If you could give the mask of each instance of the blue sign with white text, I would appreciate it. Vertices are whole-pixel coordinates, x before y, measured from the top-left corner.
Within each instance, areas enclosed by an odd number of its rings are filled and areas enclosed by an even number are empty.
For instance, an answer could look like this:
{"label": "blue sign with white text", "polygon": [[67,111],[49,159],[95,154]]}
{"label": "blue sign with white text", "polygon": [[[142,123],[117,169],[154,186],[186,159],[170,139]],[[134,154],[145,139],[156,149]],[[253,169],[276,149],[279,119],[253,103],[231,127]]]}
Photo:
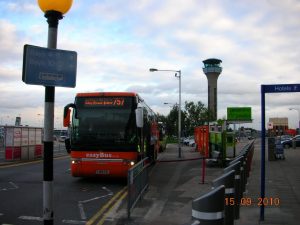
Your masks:
{"label": "blue sign with white text", "polygon": [[36,46],[29,45],[25,45],[24,48],[23,63],[23,67],[22,80],[27,84],[40,85],[49,86],[72,87],[76,87],[77,56],[77,53],[73,51],[69,51],[56,49],[44,48]]}
{"label": "blue sign with white text", "polygon": [[276,93],[293,92],[300,92],[300,84],[279,84],[275,85],[262,85],[262,92],[267,93]]}

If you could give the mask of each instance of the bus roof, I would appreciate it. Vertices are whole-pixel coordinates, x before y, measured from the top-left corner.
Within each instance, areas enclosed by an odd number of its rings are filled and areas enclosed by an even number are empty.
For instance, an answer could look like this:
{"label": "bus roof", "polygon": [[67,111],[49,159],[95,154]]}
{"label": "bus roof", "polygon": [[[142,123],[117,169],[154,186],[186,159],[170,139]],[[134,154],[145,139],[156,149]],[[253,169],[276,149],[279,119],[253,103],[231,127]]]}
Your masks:
{"label": "bus roof", "polygon": [[115,96],[120,96],[133,97],[138,96],[137,93],[133,92],[92,92],[88,93],[77,93],[76,97],[97,97],[106,96],[110,97]]}

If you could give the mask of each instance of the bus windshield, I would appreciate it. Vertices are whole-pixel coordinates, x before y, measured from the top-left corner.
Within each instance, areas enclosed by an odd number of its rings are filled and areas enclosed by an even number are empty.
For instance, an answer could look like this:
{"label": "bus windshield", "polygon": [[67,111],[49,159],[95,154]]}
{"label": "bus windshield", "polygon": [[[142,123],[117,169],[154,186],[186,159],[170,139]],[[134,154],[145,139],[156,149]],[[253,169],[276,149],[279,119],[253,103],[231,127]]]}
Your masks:
{"label": "bus windshield", "polygon": [[[123,151],[135,151],[137,147],[137,130],[135,120],[134,101],[134,97],[78,97],[76,101],[77,119],[73,114],[71,145],[74,150],[79,150]],[[82,149],[83,145],[87,149]]]}

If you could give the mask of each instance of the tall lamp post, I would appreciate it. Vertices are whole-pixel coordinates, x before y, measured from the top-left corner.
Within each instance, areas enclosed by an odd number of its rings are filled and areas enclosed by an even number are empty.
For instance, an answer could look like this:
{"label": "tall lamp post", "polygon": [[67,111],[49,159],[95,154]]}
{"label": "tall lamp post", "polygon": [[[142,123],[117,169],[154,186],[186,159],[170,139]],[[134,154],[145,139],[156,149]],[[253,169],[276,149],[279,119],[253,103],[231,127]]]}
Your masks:
{"label": "tall lamp post", "polygon": [[300,134],[300,109],[293,108],[289,108],[289,110],[296,110],[298,113],[298,125],[299,131],[298,131]]}
{"label": "tall lamp post", "polygon": [[[45,225],[52,225],[54,217],[53,204],[53,141],[54,119],[54,110],[55,90],[55,86],[45,86],[45,96],[44,119],[44,155],[43,172],[44,170],[43,179],[43,219]],[[45,14],[48,24],[48,40],[47,47],[49,48],[56,49],[57,45],[57,33],[59,20],[63,19],[63,15],[72,7],[73,0],[61,0],[57,1],[49,0],[38,0],[38,4],[40,8]]]}
{"label": "tall lamp post", "polygon": [[160,71],[175,72],[175,77],[179,79],[179,97],[178,114],[178,157],[181,158],[181,145],[180,141],[181,137],[181,70],[161,70],[153,68],[150,68],[149,71],[152,72]]}

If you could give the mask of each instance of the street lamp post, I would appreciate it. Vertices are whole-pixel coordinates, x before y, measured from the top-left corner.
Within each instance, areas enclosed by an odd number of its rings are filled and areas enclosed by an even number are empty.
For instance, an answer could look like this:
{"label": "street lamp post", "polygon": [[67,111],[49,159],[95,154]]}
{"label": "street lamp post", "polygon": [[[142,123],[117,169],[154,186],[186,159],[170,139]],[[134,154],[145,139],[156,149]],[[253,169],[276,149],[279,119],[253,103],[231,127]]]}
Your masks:
{"label": "street lamp post", "polygon": [[289,108],[289,110],[296,110],[298,113],[298,125],[299,131],[297,132],[300,132],[300,109],[293,108]]}
{"label": "street lamp post", "polygon": [[[53,205],[53,141],[54,119],[54,112],[55,90],[55,86],[45,86],[45,96],[44,119],[44,143],[43,180],[43,219],[45,225],[52,225],[54,216]],[[57,45],[57,31],[59,20],[62,19],[64,14],[71,8],[73,0],[62,0],[58,1],[48,0],[38,0],[38,4],[40,8],[45,14],[48,24],[48,40],[47,47],[52,49],[56,49]]]}
{"label": "street lamp post", "polygon": [[160,71],[175,72],[175,77],[179,79],[179,97],[178,114],[178,157],[181,158],[181,145],[180,141],[181,137],[181,70],[159,70],[154,68],[150,68],[149,71],[152,72]]}

